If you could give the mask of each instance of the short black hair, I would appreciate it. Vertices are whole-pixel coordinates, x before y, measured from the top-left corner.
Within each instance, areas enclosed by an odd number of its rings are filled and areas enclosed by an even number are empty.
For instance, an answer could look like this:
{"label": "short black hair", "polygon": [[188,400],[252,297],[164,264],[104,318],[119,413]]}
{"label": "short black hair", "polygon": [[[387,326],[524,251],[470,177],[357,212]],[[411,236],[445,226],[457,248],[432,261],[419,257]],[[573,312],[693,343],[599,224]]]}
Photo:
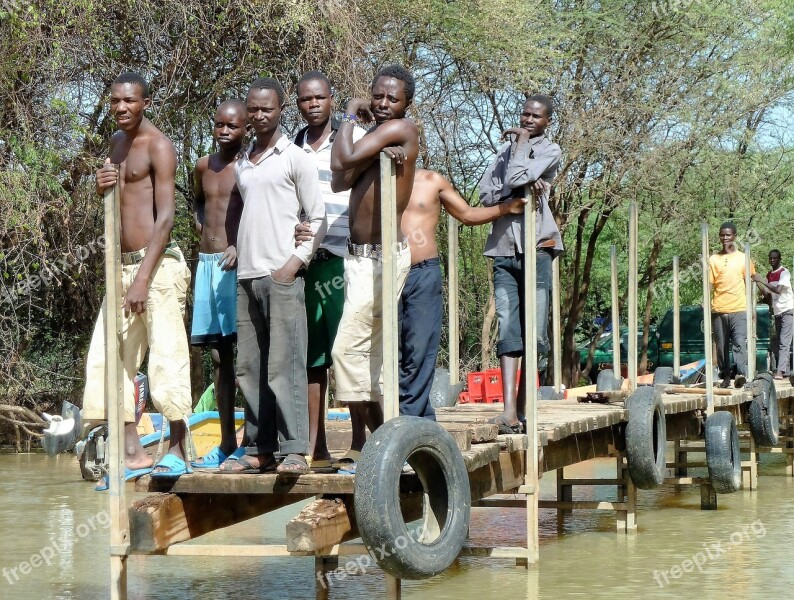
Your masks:
{"label": "short black hair", "polygon": [[312,70],[303,74],[297,83],[296,88],[296,95],[298,89],[302,83],[312,81],[320,81],[327,85],[327,86],[332,96],[333,94],[333,88],[331,83],[327,76],[321,71],[317,70]]}
{"label": "short black hair", "polygon": [[412,100],[415,92],[415,79],[411,72],[407,69],[399,65],[394,64],[383,67],[378,71],[372,81],[372,88],[380,77],[387,77],[397,79],[403,81],[405,90],[406,98],[409,103]]}
{"label": "short black hair", "polygon": [[150,98],[149,84],[141,75],[135,72],[127,71],[128,72],[123,72],[116,77],[111,85],[131,83],[140,86],[142,92],[143,98]]}
{"label": "short black hair", "polygon": [[737,229],[735,225],[732,221],[727,221],[723,223],[722,223],[719,229],[720,232],[724,229],[729,229],[734,235],[737,233]]}
{"label": "short black hair", "polygon": [[225,100],[218,105],[216,111],[226,107],[231,107],[238,110],[242,112],[243,116],[245,116],[247,112],[247,108],[246,104],[242,99],[235,98]]}
{"label": "short black hair", "polygon": [[252,89],[268,90],[272,90],[276,92],[280,106],[285,104],[285,93],[284,89],[276,79],[269,77],[259,77],[252,82],[249,88],[249,94]]}
{"label": "short black hair", "polygon": [[552,118],[554,111],[554,107],[553,102],[550,97],[542,94],[534,94],[527,97],[525,101],[525,104],[529,102],[536,102],[542,105],[545,109],[547,118]]}
{"label": "short black hair", "polygon": [[782,256],[781,252],[777,249],[773,249],[769,251],[769,255],[775,254],[779,257],[783,257]]}

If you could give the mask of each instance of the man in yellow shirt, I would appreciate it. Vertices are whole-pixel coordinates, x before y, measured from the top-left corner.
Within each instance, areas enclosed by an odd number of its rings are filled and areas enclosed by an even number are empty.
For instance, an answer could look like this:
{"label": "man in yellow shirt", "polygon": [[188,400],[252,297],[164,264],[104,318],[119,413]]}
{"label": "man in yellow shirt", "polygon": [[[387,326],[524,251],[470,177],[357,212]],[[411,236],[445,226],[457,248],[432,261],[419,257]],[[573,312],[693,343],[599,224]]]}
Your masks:
{"label": "man in yellow shirt", "polygon": [[[746,384],[747,362],[747,330],[745,274],[745,254],[737,250],[735,242],[736,228],[732,221],[721,224],[719,235],[722,246],[722,250],[709,258],[709,274],[713,292],[711,316],[717,351],[717,360],[721,381],[720,388],[730,387],[731,367],[728,354],[731,350],[736,367],[735,388],[741,388]],[[751,275],[755,274],[755,267],[751,265]]]}

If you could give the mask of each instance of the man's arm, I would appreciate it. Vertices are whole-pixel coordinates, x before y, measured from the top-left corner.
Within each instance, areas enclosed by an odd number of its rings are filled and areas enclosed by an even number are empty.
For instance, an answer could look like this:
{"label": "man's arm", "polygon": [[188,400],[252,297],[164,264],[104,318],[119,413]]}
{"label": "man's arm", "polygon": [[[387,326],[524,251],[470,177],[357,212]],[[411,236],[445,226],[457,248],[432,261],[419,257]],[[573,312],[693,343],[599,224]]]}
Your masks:
{"label": "man's arm", "polygon": [[766,297],[771,293],[777,294],[781,294],[784,290],[785,285],[781,285],[781,281],[776,285],[770,283],[765,280],[761,275],[753,274],[751,279],[758,284],[760,290]]}
{"label": "man's arm", "polygon": [[195,192],[193,206],[194,227],[200,237],[202,235],[204,218],[205,218],[205,206],[206,200],[203,188],[203,174],[207,165],[208,157],[200,157],[195,165],[194,172],[194,188]]}
{"label": "man's arm", "polygon": [[[368,166],[375,160],[379,158],[379,153],[385,148],[391,146],[401,146],[405,148],[408,160],[413,153],[417,152],[418,132],[416,125],[408,119],[397,119],[383,123],[356,142],[352,140],[353,124],[346,122],[342,123],[335,139],[332,151],[331,164],[332,171],[343,171],[364,165]],[[405,160],[401,156],[397,156],[394,161],[400,164]]]}
{"label": "man's arm", "polygon": [[176,156],[174,148],[170,141],[163,137],[152,142],[149,147],[151,167],[154,173],[154,200],[156,215],[152,237],[147,245],[147,250],[133,282],[128,290],[124,304],[125,313],[133,312],[139,314],[144,312],[154,269],[161,258],[173,226],[175,210],[175,188]]}
{"label": "man's arm", "polygon": [[520,142],[514,146],[507,166],[505,179],[510,187],[514,189],[522,187],[529,183],[533,183],[539,179],[547,172],[556,172],[561,156],[561,150],[555,143],[542,152],[530,159],[530,155],[535,149],[527,142]]}
{"label": "man's arm", "polygon": [[438,174],[439,185],[439,199],[449,214],[465,225],[472,226],[491,222],[506,214],[523,214],[526,199],[520,198],[488,207],[472,207],[456,192],[450,182]]}
{"label": "man's arm", "polygon": [[220,260],[220,265],[224,271],[236,269],[237,263],[237,237],[243,205],[241,196],[237,185],[235,184],[231,193],[226,215],[225,228],[228,245]]}
{"label": "man's arm", "polygon": [[312,161],[303,154],[293,162],[293,168],[296,193],[299,204],[307,218],[313,237],[297,246],[284,265],[270,275],[277,281],[291,282],[300,268],[308,265],[312,256],[324,238],[327,230],[327,218],[317,175],[316,167]]}

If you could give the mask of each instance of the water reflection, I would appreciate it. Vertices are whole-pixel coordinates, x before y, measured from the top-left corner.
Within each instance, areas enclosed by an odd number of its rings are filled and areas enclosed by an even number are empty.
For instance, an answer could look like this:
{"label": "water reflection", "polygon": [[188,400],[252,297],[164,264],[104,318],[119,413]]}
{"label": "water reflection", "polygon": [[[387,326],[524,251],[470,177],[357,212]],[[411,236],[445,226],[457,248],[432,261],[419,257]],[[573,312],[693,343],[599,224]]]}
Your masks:
{"label": "water reflection", "polygon": [[[565,520],[562,534],[557,531],[556,510],[541,510],[541,563],[532,569],[517,568],[509,560],[461,559],[447,572],[429,581],[403,582],[404,599],[577,598],[728,598],[785,598],[794,584],[794,566],[789,548],[794,534],[794,479],[785,476],[785,461],[780,455],[763,455],[758,491],[720,496],[717,511],[701,511],[699,489],[692,487],[639,491],[637,535],[616,534],[613,513],[579,510]],[[107,496],[93,491],[93,485],[81,481],[76,464],[67,456],[51,459],[41,455],[0,455],[0,567],[0,599],[100,600],[108,597],[108,532],[97,519],[107,508]],[[314,559],[271,558],[253,559],[197,557],[131,557],[128,562],[130,599],[159,599],[218,598],[315,599]],[[475,509],[472,518],[472,536],[502,545],[523,543],[526,533],[523,509]],[[283,543],[284,523],[301,509],[296,505],[203,538],[202,543]],[[381,571],[372,568],[365,573],[330,580],[326,594],[329,599],[383,598],[384,583]],[[570,477],[613,477],[614,461],[593,461],[565,472]],[[51,561],[22,574],[18,566],[57,542],[67,548]],[[614,500],[614,490],[586,488],[574,491],[574,499]],[[686,563],[719,542],[724,550],[697,567]],[[542,479],[542,498],[554,498],[554,477],[549,474]]]}

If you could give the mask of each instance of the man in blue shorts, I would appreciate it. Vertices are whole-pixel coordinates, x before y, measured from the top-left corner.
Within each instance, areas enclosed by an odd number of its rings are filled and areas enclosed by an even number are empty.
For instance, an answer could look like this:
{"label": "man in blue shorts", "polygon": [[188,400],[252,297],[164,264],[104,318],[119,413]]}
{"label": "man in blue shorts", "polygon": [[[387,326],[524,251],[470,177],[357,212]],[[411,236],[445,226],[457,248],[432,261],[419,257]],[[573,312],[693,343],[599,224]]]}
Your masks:
{"label": "man in blue shorts", "polygon": [[197,161],[194,174],[196,196],[194,208],[195,224],[201,236],[199,261],[196,272],[191,345],[210,346],[214,370],[214,384],[221,426],[221,443],[205,456],[191,464],[196,468],[218,469],[225,460],[238,458],[244,454],[244,446],[238,449],[235,431],[234,408],[235,391],[234,346],[236,340],[237,310],[237,263],[236,240],[240,216],[241,204],[235,180],[234,164],[246,133],[246,106],[241,100],[227,100],[218,107],[214,119],[213,136],[218,146],[218,151]]}

